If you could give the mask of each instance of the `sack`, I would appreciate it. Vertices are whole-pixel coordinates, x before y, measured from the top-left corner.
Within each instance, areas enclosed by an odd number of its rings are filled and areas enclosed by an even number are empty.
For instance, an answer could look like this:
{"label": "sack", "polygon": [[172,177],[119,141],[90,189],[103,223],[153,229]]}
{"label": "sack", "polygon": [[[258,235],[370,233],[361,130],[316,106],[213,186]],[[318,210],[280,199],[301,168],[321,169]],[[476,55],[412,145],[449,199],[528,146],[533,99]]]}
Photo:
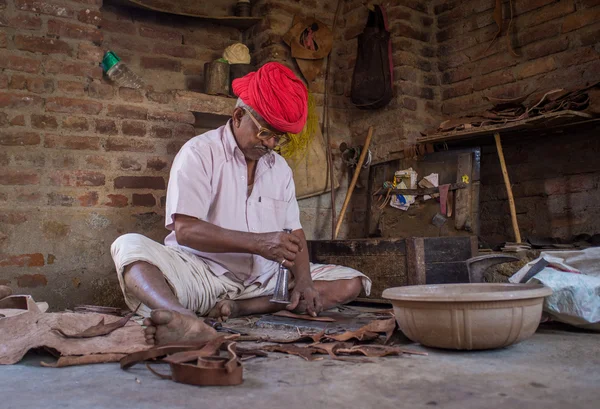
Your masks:
{"label": "sack", "polygon": [[351,99],[353,104],[361,109],[376,109],[387,105],[393,97],[393,66],[390,33],[387,26],[387,18],[384,10],[381,6],[375,5],[374,11],[370,11],[366,26],[358,38],[358,45],[357,58],[352,80]]}

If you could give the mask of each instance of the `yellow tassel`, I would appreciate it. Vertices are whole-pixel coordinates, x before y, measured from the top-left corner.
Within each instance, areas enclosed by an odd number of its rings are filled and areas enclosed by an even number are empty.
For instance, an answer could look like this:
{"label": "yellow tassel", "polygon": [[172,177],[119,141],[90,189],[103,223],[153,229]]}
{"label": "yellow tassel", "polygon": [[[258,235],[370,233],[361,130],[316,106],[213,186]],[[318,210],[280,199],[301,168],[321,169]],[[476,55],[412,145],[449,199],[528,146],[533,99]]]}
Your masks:
{"label": "yellow tassel", "polygon": [[283,146],[279,147],[278,151],[284,158],[301,157],[300,155],[306,154],[307,149],[316,130],[319,125],[318,118],[316,111],[316,104],[313,96],[309,91],[308,98],[308,112],[306,125],[300,133],[294,134],[288,133],[289,140],[291,141]]}

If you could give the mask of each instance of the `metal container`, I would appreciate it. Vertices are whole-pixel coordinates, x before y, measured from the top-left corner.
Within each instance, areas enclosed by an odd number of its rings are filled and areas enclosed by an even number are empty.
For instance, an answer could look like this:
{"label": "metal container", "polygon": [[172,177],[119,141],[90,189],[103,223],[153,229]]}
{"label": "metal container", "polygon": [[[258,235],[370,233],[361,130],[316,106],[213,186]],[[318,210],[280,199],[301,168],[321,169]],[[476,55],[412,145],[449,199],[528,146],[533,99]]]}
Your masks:
{"label": "metal container", "polygon": [[212,95],[229,95],[229,63],[217,60],[215,61],[205,63],[204,68],[204,82],[205,86],[204,93]]}

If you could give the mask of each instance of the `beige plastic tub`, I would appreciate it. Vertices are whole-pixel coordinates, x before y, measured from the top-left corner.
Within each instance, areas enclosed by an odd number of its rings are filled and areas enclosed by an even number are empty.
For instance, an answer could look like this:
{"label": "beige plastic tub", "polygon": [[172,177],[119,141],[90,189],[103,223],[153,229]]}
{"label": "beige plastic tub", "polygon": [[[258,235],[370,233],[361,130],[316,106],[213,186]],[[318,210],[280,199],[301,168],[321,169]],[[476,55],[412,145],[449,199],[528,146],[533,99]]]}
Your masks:
{"label": "beige plastic tub", "polygon": [[542,285],[528,284],[442,284],[398,287],[387,289],[383,292],[382,297],[391,300],[399,327],[408,338],[427,346],[450,349],[469,350],[499,348],[519,342],[532,336],[539,325],[544,298],[552,293],[551,289]]}

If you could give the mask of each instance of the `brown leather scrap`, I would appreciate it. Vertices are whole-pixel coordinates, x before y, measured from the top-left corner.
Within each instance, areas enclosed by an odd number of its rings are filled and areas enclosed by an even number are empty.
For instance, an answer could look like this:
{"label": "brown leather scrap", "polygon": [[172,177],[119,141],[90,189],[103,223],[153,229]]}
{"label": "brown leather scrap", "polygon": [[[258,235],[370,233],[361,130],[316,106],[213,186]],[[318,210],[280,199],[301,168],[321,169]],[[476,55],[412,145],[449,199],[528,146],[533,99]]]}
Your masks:
{"label": "brown leather scrap", "polygon": [[354,339],[361,341],[373,340],[379,337],[379,333],[386,333],[386,343],[388,342],[395,329],[396,325],[395,318],[391,317],[392,318],[374,320],[355,331],[347,331],[341,334],[335,335],[326,335],[324,338],[342,342]]}
{"label": "brown leather scrap", "polygon": [[110,353],[104,354],[94,354],[79,356],[63,356],[59,357],[57,361],[52,363],[40,362],[40,366],[47,367],[58,368],[72,366],[84,365],[102,363],[117,362],[127,355],[126,354]]}
{"label": "brown leather scrap", "polygon": [[320,360],[321,358],[313,357],[313,355],[318,353],[318,350],[309,346],[301,346],[286,344],[282,345],[268,345],[261,347],[261,350],[266,351],[275,352],[279,352],[298,356],[308,361]]}
{"label": "brown leather scrap", "polygon": [[[169,363],[171,371],[170,375],[161,374],[147,363],[147,368],[156,375],[164,379],[168,379],[181,383],[200,386],[224,386],[241,384],[243,380],[243,368],[236,350],[236,343],[229,340],[232,336],[220,336],[210,341],[194,345],[169,345],[156,347],[149,350],[131,354],[120,360],[121,369],[126,369],[140,362],[164,357],[163,361]],[[228,357],[221,357],[217,354],[222,347],[226,349]],[[257,356],[256,352],[251,350],[243,352]]]}
{"label": "brown leather scrap", "polygon": [[92,326],[81,332],[73,334],[69,334],[65,333],[62,329],[58,328],[52,328],[53,331],[55,331],[61,335],[66,338],[90,338],[100,336],[107,335],[116,330],[126,325],[129,320],[135,315],[135,311],[128,314],[120,319],[109,324],[104,324],[104,316],[97,325]]}

